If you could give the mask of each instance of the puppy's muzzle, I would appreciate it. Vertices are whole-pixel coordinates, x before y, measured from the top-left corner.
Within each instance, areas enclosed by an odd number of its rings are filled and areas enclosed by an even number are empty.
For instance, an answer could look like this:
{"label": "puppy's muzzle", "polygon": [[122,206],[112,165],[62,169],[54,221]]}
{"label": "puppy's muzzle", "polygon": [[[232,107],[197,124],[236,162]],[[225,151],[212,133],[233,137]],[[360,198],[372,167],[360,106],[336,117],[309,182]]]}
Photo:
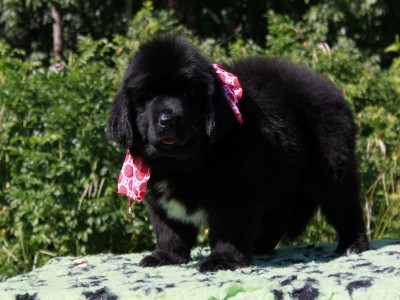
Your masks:
{"label": "puppy's muzzle", "polygon": [[161,140],[161,148],[165,149],[166,150],[170,150],[176,147],[177,145],[177,141],[176,139],[177,135],[177,131],[179,131],[180,121],[178,117],[172,114],[162,114],[159,119],[158,122],[160,132],[163,137]]}

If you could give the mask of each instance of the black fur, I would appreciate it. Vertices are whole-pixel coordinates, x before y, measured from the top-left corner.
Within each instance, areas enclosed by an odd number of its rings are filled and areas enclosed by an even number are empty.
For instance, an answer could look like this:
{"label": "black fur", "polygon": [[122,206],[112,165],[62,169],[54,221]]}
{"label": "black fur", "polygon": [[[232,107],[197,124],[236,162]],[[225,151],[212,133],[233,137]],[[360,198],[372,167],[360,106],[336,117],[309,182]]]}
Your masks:
{"label": "black fur", "polygon": [[[219,79],[208,61],[184,39],[169,34],[155,38],[141,47],[130,63],[120,90],[113,103],[108,126],[109,136],[134,155],[142,157],[153,168],[145,201],[157,239],[157,249],[141,261],[141,266],[152,266],[187,263],[190,258],[190,250],[194,246],[200,221],[205,220],[209,227],[209,240],[212,252],[201,264],[200,271],[211,271],[244,267],[250,265],[252,255],[270,252],[285,234],[290,238],[298,237],[319,206],[337,232],[339,240],[337,252],[359,252],[369,249],[359,199],[354,143],[355,128],[350,110],[340,92],[329,81],[301,67],[274,59],[257,58],[245,60],[224,68],[237,76],[245,91],[239,105],[245,122],[239,126],[226,100]],[[179,212],[176,208],[177,204],[182,205]]]}

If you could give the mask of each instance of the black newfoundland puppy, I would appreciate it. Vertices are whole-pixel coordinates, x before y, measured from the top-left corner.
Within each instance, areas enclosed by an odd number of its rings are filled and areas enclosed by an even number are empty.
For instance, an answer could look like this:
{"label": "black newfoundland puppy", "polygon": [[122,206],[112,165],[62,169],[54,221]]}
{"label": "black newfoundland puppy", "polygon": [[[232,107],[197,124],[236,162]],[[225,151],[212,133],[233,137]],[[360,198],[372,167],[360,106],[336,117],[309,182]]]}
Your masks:
{"label": "black newfoundland puppy", "polygon": [[188,263],[190,259],[190,251],[195,244],[199,225],[208,224],[211,254],[202,261],[200,268],[202,272],[250,266],[252,255],[269,253],[285,235],[291,240],[299,235],[319,207],[338,234],[337,252],[357,253],[369,249],[359,199],[355,153],[355,128],[351,112],[340,91],[326,79],[301,67],[274,59],[256,58],[243,60],[223,68],[237,77],[243,89],[243,95],[239,103],[243,124],[238,122],[227,99],[222,82],[212,65],[185,39],[171,35],[160,35],[142,46],[131,61],[120,89],[112,105],[108,126],[109,136],[152,169],[144,202],[149,213],[157,240],[157,249],[141,261],[140,266],[147,267]]}

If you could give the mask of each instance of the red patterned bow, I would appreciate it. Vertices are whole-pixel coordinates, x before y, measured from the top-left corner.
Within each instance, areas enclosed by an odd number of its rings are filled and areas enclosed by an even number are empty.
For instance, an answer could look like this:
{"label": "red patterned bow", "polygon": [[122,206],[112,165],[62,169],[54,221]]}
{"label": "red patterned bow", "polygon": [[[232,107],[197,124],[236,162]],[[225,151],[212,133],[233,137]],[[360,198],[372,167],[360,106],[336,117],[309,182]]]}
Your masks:
{"label": "red patterned bow", "polygon": [[151,171],[149,166],[145,165],[142,158],[138,157],[133,157],[128,150],[118,179],[118,193],[127,196],[129,199],[129,210],[131,210],[131,198],[139,202],[143,199],[146,193],[147,186],[147,182],[150,178]]}
{"label": "red patterned bow", "polygon": [[222,83],[223,88],[227,100],[230,105],[233,112],[238,120],[239,124],[243,124],[242,115],[240,112],[238,105],[243,93],[243,90],[241,86],[237,77],[223,69],[220,65],[216,64],[212,65],[220,79]]}

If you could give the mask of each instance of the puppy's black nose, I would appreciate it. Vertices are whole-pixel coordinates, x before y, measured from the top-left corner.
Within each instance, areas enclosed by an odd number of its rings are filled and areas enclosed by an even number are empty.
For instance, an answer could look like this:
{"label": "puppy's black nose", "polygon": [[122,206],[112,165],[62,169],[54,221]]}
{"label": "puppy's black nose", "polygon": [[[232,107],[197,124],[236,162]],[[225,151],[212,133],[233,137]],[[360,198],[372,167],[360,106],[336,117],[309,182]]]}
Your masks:
{"label": "puppy's black nose", "polygon": [[163,114],[159,119],[159,127],[166,131],[170,131],[173,130],[176,125],[177,121],[176,117],[169,115]]}

